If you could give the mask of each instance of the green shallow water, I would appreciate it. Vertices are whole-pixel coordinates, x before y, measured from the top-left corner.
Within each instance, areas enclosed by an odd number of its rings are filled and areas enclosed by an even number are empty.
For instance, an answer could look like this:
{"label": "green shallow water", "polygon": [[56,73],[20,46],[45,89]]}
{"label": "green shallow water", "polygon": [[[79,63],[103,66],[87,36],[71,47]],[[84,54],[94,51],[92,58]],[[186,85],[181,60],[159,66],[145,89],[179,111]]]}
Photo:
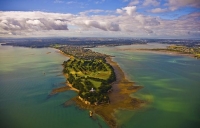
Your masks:
{"label": "green shallow water", "polygon": [[[52,89],[63,85],[66,80],[62,74],[62,62],[68,58],[60,54],[54,49],[49,48],[37,49],[4,46],[0,46],[0,127],[5,128],[66,128],[101,128],[99,127],[108,128],[107,124],[99,117],[95,120],[88,117],[88,110],[82,110],[75,106],[63,107],[62,104],[66,101],[77,95],[75,92],[71,91],[60,93],[51,97],[48,96]],[[122,128],[157,128],[161,127],[168,128],[198,128],[200,125],[200,92],[200,60],[182,56],[176,56],[144,52],[136,52],[117,50],[120,48],[127,48],[127,46],[123,46],[119,47],[99,48],[94,48],[94,50],[115,56],[114,60],[118,63],[130,80],[135,81],[137,85],[141,85],[145,87],[136,93],[131,95],[145,100],[149,102],[146,106],[138,110],[133,111],[123,110],[118,110],[115,114],[118,119],[118,122]],[[151,44],[151,48],[156,47]],[[144,48],[147,46],[143,45],[141,47]],[[162,45],[158,45],[158,47],[163,47]],[[138,44],[136,48],[140,48]],[[52,52],[49,54],[46,52]]]}
{"label": "green shallow water", "polygon": [[[118,121],[122,128],[160,128],[158,127],[167,128],[186,128],[190,127],[195,128],[199,128],[200,126],[200,88],[200,61],[193,58],[175,55],[170,55],[160,54],[149,52],[124,51],[119,49],[124,48],[135,47],[133,46],[119,46],[121,47],[97,48],[93,48],[93,50],[115,56],[113,60],[118,63],[125,73],[129,80],[135,81],[137,85],[141,85],[145,87],[130,96],[141,98],[149,102],[146,106],[138,110],[133,111],[123,110],[118,110],[115,114],[118,119]],[[143,48],[146,46],[142,45],[141,47]],[[139,48],[138,44],[136,48]]]}
{"label": "green shallow water", "polygon": [[[63,86],[66,80],[62,74],[62,62],[68,59],[68,58],[58,53],[57,50],[49,48],[36,49],[24,48],[20,47],[0,46],[0,127],[3,128],[69,128],[81,128],[79,127],[89,128],[108,127],[106,123],[99,116],[94,120],[89,117],[89,112],[86,110],[82,110],[74,105],[67,107],[63,107],[63,103],[68,100],[77,95],[74,91],[70,91],[65,92],[49,97],[48,96],[52,89],[58,87]],[[52,52],[48,54],[47,52]]]}

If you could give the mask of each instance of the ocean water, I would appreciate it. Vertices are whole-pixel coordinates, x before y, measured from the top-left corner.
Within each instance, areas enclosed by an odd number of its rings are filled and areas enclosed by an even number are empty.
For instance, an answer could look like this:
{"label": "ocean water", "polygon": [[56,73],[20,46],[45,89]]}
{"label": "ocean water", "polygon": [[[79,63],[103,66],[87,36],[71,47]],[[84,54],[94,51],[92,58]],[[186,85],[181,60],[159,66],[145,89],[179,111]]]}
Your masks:
{"label": "ocean water", "polygon": [[[57,52],[57,50],[49,48],[35,49],[18,47],[4,46],[0,46],[0,128],[7,128],[70,128],[106,128],[109,126],[99,117],[92,119],[88,117],[88,110],[84,110],[80,109],[74,105],[67,107],[63,107],[63,103],[68,100],[77,95],[75,91],[67,91],[50,97],[48,96],[52,89],[58,87],[63,86],[66,80],[62,74],[62,61],[69,59]],[[176,55],[159,54],[150,52],[122,51],[128,48],[164,47],[166,46],[155,44],[150,44],[146,45],[143,45],[100,48],[93,48],[93,50],[116,56],[112,59],[117,62],[123,70],[130,81],[135,81],[137,85],[145,86],[144,88],[130,95],[148,101],[148,104],[140,109],[132,111],[126,110],[119,110],[115,113],[121,128],[176,128],[199,128],[200,124],[200,69],[200,61],[193,58]]]}
{"label": "ocean water", "polygon": [[155,53],[151,52],[142,52],[127,50],[122,50],[125,49],[149,48],[166,47],[162,45],[152,44],[147,45],[139,45],[112,47],[97,48],[93,48],[94,51],[105,53],[114,56],[113,60],[118,63],[126,75],[129,80],[136,82],[136,85],[140,85],[144,87],[144,88],[135,93],[130,95],[148,101],[148,104],[137,110],[132,111],[128,110],[120,110],[116,111],[115,116],[117,117],[119,125],[123,128],[189,128],[187,127],[195,128],[200,128],[200,65],[200,61],[194,58],[177,55]]}
{"label": "ocean water", "polygon": [[57,87],[63,86],[66,80],[62,74],[62,70],[63,68],[61,64],[68,58],[58,52],[57,50],[50,48],[35,49],[19,47],[3,46],[0,45],[0,127],[3,128],[81,128],[97,128],[101,127],[106,128],[108,127],[106,123],[98,116],[94,119],[90,118],[88,110],[84,110],[80,109],[74,105],[67,107],[63,107],[63,103],[69,100],[73,97],[77,95],[77,93],[73,91],[69,91],[61,93],[55,95],[50,97],[49,95],[52,90]]}

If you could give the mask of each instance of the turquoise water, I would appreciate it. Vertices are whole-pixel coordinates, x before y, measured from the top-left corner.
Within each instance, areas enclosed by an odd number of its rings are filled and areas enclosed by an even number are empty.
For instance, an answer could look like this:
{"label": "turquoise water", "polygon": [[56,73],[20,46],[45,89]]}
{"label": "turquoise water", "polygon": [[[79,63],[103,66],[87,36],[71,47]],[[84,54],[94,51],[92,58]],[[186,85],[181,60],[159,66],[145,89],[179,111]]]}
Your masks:
{"label": "turquoise water", "polygon": [[[68,59],[68,58],[60,54],[57,50],[49,48],[36,49],[17,47],[4,46],[0,46],[0,127],[3,128],[67,128],[81,128],[79,127],[89,128],[108,127],[106,123],[99,117],[95,119],[90,118],[87,110],[82,110],[74,105],[67,107],[63,107],[63,103],[68,100],[77,95],[74,91],[69,91],[61,93],[55,95],[50,97],[48,96],[52,89],[58,87],[63,86],[66,80],[62,74],[62,62]],[[52,52],[48,54],[48,52]]]}
{"label": "turquoise water", "polygon": [[[48,96],[52,89],[63,85],[66,80],[62,74],[62,62],[68,58],[58,53],[57,50],[49,48],[35,49],[15,47],[5,46],[0,46],[0,128],[64,128],[97,128],[101,127],[106,128],[108,127],[104,121],[99,117],[95,120],[88,117],[88,111],[80,109],[74,105],[67,107],[63,107],[62,104],[66,101],[77,95],[75,92],[71,91],[60,93],[51,97]],[[94,50],[115,56],[114,61],[116,61],[124,71],[126,75],[130,80],[135,81],[137,85],[141,85],[145,87],[136,93],[132,94],[132,96],[148,101],[148,104],[144,107],[138,110],[133,111],[123,110],[118,110],[115,114],[121,127],[124,128],[170,128],[198,128],[200,125],[200,92],[200,60],[183,56],[159,54],[148,52],[122,51],[123,48],[133,48],[136,46],[120,46],[122,47],[95,48]],[[160,47],[164,46],[150,44],[152,49],[154,46]],[[143,45],[141,47],[144,48],[147,46]],[[140,48],[138,44],[136,48]]]}
{"label": "turquoise water", "polygon": [[[187,128],[189,127],[194,128],[200,128],[200,64],[200,60],[196,60],[195,58],[186,57],[178,55],[171,55],[148,52],[124,51],[122,49],[133,48],[134,46],[119,46],[121,47],[97,48],[93,48],[93,50],[115,56],[113,60],[118,63],[125,73],[129,80],[135,81],[137,85],[141,85],[145,87],[134,94],[130,95],[145,100],[149,103],[144,107],[138,110],[133,111],[123,110],[117,111],[115,114],[118,119],[118,121],[122,128]],[[143,45],[139,46],[136,46],[138,48],[143,47],[141,48],[149,47]],[[151,46],[151,48],[158,46],[156,44],[155,46]]]}

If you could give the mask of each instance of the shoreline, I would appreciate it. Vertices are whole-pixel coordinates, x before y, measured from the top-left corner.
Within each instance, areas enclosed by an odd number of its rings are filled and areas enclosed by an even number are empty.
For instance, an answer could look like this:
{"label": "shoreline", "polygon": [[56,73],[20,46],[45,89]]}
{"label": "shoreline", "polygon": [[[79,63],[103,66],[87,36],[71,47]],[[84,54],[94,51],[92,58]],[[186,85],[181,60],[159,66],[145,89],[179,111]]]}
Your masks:
{"label": "shoreline", "polygon": [[[57,94],[57,93],[66,91],[71,90],[78,92],[79,92],[79,90],[75,88],[67,81],[66,80],[65,84],[66,85],[58,88],[53,89],[50,94],[51,95]],[[67,57],[69,57],[69,59],[74,58],[73,56],[65,54],[65,53],[58,49],[54,48],[54,49],[59,50],[57,52]],[[68,78],[67,74],[64,74],[63,72],[64,77],[67,79]]]}
{"label": "shoreline", "polygon": [[165,50],[160,49],[162,50],[147,49],[121,49],[119,50],[124,51],[139,52],[147,52],[159,54],[162,54],[174,56],[180,55],[178,56],[184,56],[193,58],[197,58],[192,54],[190,54],[173,51]]}
{"label": "shoreline", "polygon": [[[73,87],[72,84],[70,84],[67,80],[66,84],[66,85],[70,87],[70,91],[71,90],[78,92],[79,92],[79,90]],[[69,77],[67,75],[63,73],[63,74],[66,78],[67,79]]]}
{"label": "shoreline", "polygon": [[[117,127],[118,125],[116,118],[114,115],[115,114],[115,110],[120,109],[134,110],[135,109],[140,108],[142,104],[145,104],[145,102],[136,98],[133,98],[129,95],[137,91],[142,88],[144,87],[140,86],[134,86],[134,82],[129,81],[126,77],[124,73],[118,64],[112,60],[113,59],[109,56],[110,57],[106,57],[106,63],[110,64],[113,68],[116,76],[116,82],[115,80],[112,84],[111,82],[112,90],[112,91],[108,93],[109,98],[111,103],[105,104],[94,105],[86,104],[77,96],[72,99],[80,108],[86,109],[90,111],[92,110],[94,113],[102,117],[107,124],[111,127]],[[80,91],[72,86],[69,82],[65,83],[67,84],[69,89],[67,90],[73,90],[77,92]],[[57,49],[61,54],[66,56],[70,58],[74,58],[73,56],[69,55],[68,55]],[[67,80],[67,74],[63,74],[66,78]]]}
{"label": "shoreline", "polygon": [[[65,86],[60,87],[53,89],[49,95],[54,95],[58,93],[63,92],[70,90],[72,90],[78,92],[79,92],[79,90],[75,88],[67,81],[66,83],[65,81]],[[66,79],[68,77],[64,74],[62,74],[65,76]]]}
{"label": "shoreline", "polygon": [[149,51],[150,52],[162,54],[173,55],[177,56],[175,55],[177,55],[190,57],[195,58],[193,54],[183,53],[175,51],[164,50],[160,50],[148,49],[143,49],[145,50],[142,49],[138,51],[147,51],[148,52]]}
{"label": "shoreline", "polygon": [[102,117],[107,124],[111,127],[114,128],[118,126],[118,125],[115,115],[114,117],[115,111],[115,110],[120,109],[134,110],[140,108],[142,104],[145,104],[145,101],[140,100],[136,98],[133,98],[129,95],[137,91],[142,88],[144,87],[140,86],[134,86],[134,82],[129,81],[125,76],[124,73],[117,63],[113,61],[112,60],[110,57],[107,57],[106,60],[114,69],[116,76],[116,81],[111,84],[112,86],[112,90],[109,94],[110,102],[109,104],[91,105],[85,104],[78,98],[76,97],[73,99],[79,107],[83,108],[84,109],[91,110],[96,114]]}
{"label": "shoreline", "polygon": [[66,54],[60,50],[55,48],[53,48],[59,51],[57,52],[67,57],[69,57],[69,59],[74,58],[73,56]]}

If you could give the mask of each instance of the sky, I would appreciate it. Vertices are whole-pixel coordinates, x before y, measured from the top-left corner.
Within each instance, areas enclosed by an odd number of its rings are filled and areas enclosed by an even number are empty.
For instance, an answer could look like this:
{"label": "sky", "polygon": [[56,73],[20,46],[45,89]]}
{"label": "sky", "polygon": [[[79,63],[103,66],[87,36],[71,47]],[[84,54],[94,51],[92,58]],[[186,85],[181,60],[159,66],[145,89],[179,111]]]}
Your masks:
{"label": "sky", "polygon": [[200,38],[200,0],[0,0],[0,37],[16,37],[14,38],[23,37],[122,37],[145,38],[188,38],[195,39]]}

